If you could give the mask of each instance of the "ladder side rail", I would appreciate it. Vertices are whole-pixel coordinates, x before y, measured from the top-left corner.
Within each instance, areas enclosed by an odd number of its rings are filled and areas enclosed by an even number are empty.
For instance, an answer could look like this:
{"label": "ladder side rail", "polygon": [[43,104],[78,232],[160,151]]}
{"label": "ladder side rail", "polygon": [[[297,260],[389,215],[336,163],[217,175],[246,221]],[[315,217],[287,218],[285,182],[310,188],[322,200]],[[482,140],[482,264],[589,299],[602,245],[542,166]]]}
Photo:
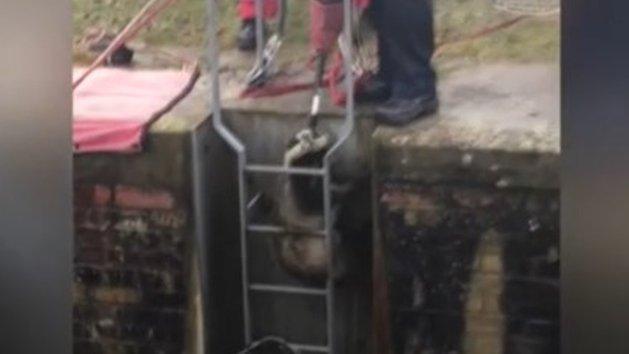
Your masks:
{"label": "ladder side rail", "polygon": [[242,142],[224,123],[222,116],[222,112],[219,71],[220,67],[220,62],[218,42],[218,20],[219,16],[218,12],[217,0],[207,0],[207,4],[206,9],[208,22],[207,31],[208,59],[210,71],[211,87],[210,111],[212,115],[212,125],[221,138],[233,149],[237,156],[239,198],[240,238],[241,248],[242,286],[243,308],[244,340],[246,345],[250,344],[252,340],[251,329],[251,317],[248,286],[249,288],[247,245],[247,200],[247,193],[244,173],[247,159],[245,146]]}
{"label": "ladder side rail", "polygon": [[343,33],[339,38],[346,43],[340,46],[344,63],[346,99],[345,108],[345,119],[340,131],[338,139],[326,154],[323,160],[323,167],[325,171],[323,187],[324,197],[324,215],[326,235],[326,247],[328,250],[328,271],[326,304],[327,337],[329,352],[333,354],[338,353],[335,349],[335,290],[333,267],[335,263],[334,245],[333,238],[333,229],[331,177],[331,166],[334,155],[349,138],[354,131],[355,121],[354,80],[352,68],[352,15],[353,4],[351,0],[343,0]]}
{"label": "ladder side rail", "polygon": [[263,0],[255,0],[255,20],[256,54],[256,65],[262,65],[263,61],[264,52],[265,46],[264,21],[264,7]]}

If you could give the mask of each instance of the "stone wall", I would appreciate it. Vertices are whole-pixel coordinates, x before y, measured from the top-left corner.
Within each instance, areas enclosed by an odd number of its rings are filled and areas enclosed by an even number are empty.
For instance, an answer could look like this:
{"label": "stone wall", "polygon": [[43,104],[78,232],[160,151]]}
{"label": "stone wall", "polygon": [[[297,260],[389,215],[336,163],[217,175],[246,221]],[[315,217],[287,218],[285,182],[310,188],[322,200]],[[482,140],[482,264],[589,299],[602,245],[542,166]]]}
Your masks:
{"label": "stone wall", "polygon": [[558,353],[559,313],[559,215],[558,194],[556,190],[523,190],[505,191],[488,188],[450,185],[425,185],[406,182],[383,182],[379,189],[381,229],[387,248],[390,297],[393,304],[391,319],[391,333],[396,353],[408,353],[408,345],[420,348],[426,352],[431,349],[438,353],[462,352],[483,354],[498,353]]}
{"label": "stone wall", "polygon": [[560,314],[559,263],[560,246],[559,213],[559,104],[557,70],[551,66],[535,65],[531,66],[489,66],[454,74],[441,84],[442,109],[439,115],[402,129],[378,128],[373,141],[373,167],[377,204],[375,217],[378,221],[375,290],[381,305],[376,307],[378,353],[465,354],[554,354],[560,352],[559,323]]}
{"label": "stone wall", "polygon": [[[360,130],[343,151],[336,175],[352,179],[357,171],[370,175],[362,162],[371,154],[376,221],[374,310],[365,312],[370,293],[362,282],[348,292],[348,306],[337,306],[340,317],[347,319],[341,339],[369,347],[364,341],[371,312],[375,314],[376,353],[469,354],[526,354],[558,353],[559,269],[558,95],[548,95],[556,71],[545,66],[503,67],[497,66],[454,75],[441,84],[442,116],[401,129],[379,128],[372,139],[369,120],[361,119]],[[160,119],[149,135],[144,153],[130,156],[88,155],[75,157],[75,353],[192,353],[199,333],[200,299],[197,275],[193,275],[194,235],[202,221],[207,219],[207,275],[209,294],[205,294],[208,351],[220,354],[242,349],[242,314],[236,180],[233,155],[215,135],[208,136],[203,154],[207,164],[198,178],[207,182],[204,193],[194,193],[191,132],[200,128],[206,91],[200,90],[179,108],[196,120]],[[288,138],[302,127],[307,113],[307,95],[300,98],[285,97],[293,106],[273,100],[248,102],[253,107],[226,108],[225,118],[250,146],[252,162],[277,163]],[[281,320],[281,316],[294,315],[280,299],[275,306],[258,306],[268,311],[256,322],[316,336],[325,312],[315,306],[295,306],[309,313],[298,325]],[[277,277],[269,280],[292,281],[271,262],[255,261],[252,274]],[[338,112],[327,112],[323,124],[331,129],[339,125]],[[369,203],[347,209],[361,215],[371,213]],[[193,200],[207,197],[208,211],[197,208]],[[369,232],[361,232],[356,240],[369,246]],[[268,193],[262,180],[254,188]],[[344,217],[339,222],[355,220],[355,216]]]}
{"label": "stone wall", "polygon": [[75,226],[74,277],[74,354],[158,353],[169,354],[194,353],[198,344],[200,310],[198,306],[198,272],[194,272],[196,219],[193,192],[193,138],[200,128],[201,114],[189,121],[174,114],[162,119],[149,131],[142,154],[98,154],[76,155],[74,161]]}
{"label": "stone wall", "polygon": [[187,300],[186,277],[186,249],[188,218],[188,207],[166,190],[150,190],[121,185],[113,187],[86,184],[75,186],[75,292],[74,325],[75,353],[181,353],[183,347]]}

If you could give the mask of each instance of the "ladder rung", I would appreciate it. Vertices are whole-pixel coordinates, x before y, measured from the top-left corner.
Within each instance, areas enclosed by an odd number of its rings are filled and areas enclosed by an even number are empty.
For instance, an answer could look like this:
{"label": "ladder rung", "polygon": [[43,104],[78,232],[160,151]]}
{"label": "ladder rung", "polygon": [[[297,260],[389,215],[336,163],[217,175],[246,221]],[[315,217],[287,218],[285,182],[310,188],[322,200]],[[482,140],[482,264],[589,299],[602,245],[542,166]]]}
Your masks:
{"label": "ladder rung", "polygon": [[244,169],[248,172],[266,173],[285,174],[305,175],[322,176],[325,174],[325,169],[317,168],[309,168],[291,167],[287,167],[279,165],[247,165]]}
{"label": "ladder rung", "polygon": [[268,225],[255,224],[247,226],[247,230],[251,232],[261,233],[284,234],[290,233],[297,234],[317,235],[321,236],[325,236],[326,232],[322,230],[303,231],[297,230],[288,230],[284,227],[273,225]]}
{"label": "ladder rung", "polygon": [[302,344],[288,343],[289,348],[290,347],[294,350],[300,352],[306,352],[325,353],[329,353],[329,348],[326,346],[322,346],[310,345]]}
{"label": "ladder rung", "polygon": [[252,284],[248,287],[253,291],[270,292],[293,294],[313,295],[322,296],[327,295],[327,290],[325,289],[311,288],[279,285],[261,284]]}

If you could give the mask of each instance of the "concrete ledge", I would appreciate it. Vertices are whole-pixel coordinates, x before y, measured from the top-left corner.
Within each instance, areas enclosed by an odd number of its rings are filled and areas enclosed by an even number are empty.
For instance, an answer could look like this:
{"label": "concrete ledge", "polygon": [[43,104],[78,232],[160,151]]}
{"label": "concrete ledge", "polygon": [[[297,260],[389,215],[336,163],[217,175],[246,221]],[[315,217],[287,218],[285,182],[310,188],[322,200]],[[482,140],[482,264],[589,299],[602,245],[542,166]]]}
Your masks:
{"label": "concrete ledge", "polygon": [[503,64],[486,66],[454,73],[440,84],[441,111],[438,115],[401,129],[379,127],[374,135],[375,161],[377,173],[390,178],[429,182],[448,181],[488,184],[501,188],[512,187],[558,188],[559,184],[559,160],[560,144],[558,67],[549,65],[523,65]]}
{"label": "concrete ledge", "polygon": [[[373,137],[373,169],[376,203],[374,218],[377,222],[375,268],[376,289],[381,289],[380,301],[388,303],[379,315],[383,349],[391,345],[399,353],[410,347],[416,352],[464,352],[470,354],[506,353],[559,353],[559,212],[559,84],[557,67],[546,65],[503,65],[485,66],[454,73],[440,84],[442,109],[439,115],[400,129],[379,127]],[[392,335],[387,344],[386,330]]]}

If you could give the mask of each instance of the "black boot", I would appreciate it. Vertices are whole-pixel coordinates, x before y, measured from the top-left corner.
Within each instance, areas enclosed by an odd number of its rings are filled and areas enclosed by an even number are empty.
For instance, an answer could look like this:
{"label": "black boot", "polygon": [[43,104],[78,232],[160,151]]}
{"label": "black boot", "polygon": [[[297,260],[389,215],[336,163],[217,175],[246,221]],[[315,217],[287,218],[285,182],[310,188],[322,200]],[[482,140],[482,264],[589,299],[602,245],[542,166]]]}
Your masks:
{"label": "black boot", "polygon": [[244,51],[252,51],[256,49],[256,23],[255,19],[250,19],[248,20],[243,20],[240,31],[237,36],[237,46],[239,50]]}
{"label": "black boot", "polygon": [[373,75],[365,80],[365,82],[358,87],[356,96],[357,102],[362,103],[379,103],[387,101],[390,97],[391,93],[391,89],[389,84],[378,75]]}
{"label": "black boot", "polygon": [[387,73],[391,87],[391,95],[388,101],[380,106],[376,113],[377,121],[383,124],[400,126],[405,125],[437,110],[438,104],[436,89],[436,75],[431,63],[434,50],[433,11],[433,0],[373,0],[376,27],[378,32],[379,48],[378,47],[380,69]]}
{"label": "black boot", "polygon": [[392,98],[377,108],[376,113],[376,121],[380,124],[394,126],[404,126],[412,122],[424,117],[437,111],[439,105],[437,97],[434,95],[426,95],[415,98],[407,99],[402,99]]}

